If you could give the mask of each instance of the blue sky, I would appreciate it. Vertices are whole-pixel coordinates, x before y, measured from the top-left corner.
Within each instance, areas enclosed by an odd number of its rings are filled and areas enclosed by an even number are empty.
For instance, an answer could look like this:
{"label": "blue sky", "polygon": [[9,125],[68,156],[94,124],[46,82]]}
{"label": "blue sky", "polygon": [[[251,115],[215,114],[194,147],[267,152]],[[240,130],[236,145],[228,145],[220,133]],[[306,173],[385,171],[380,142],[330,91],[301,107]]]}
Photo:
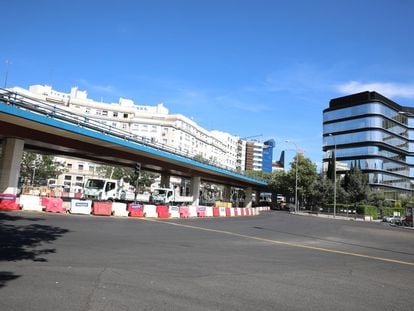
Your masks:
{"label": "blue sky", "polygon": [[[293,149],[293,144],[285,144],[286,139],[292,141],[319,167],[322,159],[322,110],[328,108],[329,99],[365,90],[375,90],[403,105],[414,106],[414,0],[350,0],[346,1],[304,0],[300,1],[228,0],[126,1],[50,0],[0,0],[2,11],[2,41],[0,49],[0,83],[3,88],[7,72],[7,86],[27,87],[33,84],[51,84],[55,90],[67,92],[75,85],[88,92],[90,99],[117,102],[120,97],[132,98],[138,104],[154,105],[162,101],[171,113],[181,113],[192,118],[203,127],[225,131],[243,137],[261,135],[259,139],[274,138],[276,142],[275,159],[282,149]],[[288,159],[293,155],[294,151],[287,151]]]}

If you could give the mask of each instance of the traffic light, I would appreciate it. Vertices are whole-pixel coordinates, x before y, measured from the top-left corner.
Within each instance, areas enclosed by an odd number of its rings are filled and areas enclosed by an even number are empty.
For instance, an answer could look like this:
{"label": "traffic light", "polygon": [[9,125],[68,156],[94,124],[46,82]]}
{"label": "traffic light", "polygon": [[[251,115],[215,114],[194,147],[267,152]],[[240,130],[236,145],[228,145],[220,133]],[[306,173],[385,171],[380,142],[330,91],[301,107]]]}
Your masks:
{"label": "traffic light", "polygon": [[141,165],[140,163],[136,163],[134,168],[134,172],[136,176],[139,176],[140,174],[141,169]]}

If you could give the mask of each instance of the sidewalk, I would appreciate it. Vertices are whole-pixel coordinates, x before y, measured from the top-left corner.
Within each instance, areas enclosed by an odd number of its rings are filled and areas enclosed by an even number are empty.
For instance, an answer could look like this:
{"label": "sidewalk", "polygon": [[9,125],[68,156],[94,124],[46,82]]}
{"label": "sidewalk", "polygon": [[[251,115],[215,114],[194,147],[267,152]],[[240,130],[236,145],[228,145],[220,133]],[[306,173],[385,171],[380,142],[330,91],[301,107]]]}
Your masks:
{"label": "sidewalk", "polygon": [[[292,214],[296,214],[302,216],[309,216],[332,219],[347,220],[356,221],[373,222],[382,223],[382,219],[375,220],[371,219],[370,215],[365,218],[355,218],[355,216],[348,216],[336,215],[335,217],[331,214],[327,214],[307,212],[297,212],[299,213],[289,212]],[[388,223],[390,226],[414,230],[414,227],[402,226],[390,223]]]}

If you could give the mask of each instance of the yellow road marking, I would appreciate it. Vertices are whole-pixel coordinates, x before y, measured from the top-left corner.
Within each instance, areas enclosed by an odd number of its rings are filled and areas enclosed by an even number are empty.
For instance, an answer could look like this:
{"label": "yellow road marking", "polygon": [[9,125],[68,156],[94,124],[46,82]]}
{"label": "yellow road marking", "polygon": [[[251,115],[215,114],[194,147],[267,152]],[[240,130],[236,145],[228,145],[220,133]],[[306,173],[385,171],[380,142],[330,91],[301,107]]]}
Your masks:
{"label": "yellow road marking", "polygon": [[195,226],[176,223],[161,221],[154,219],[143,218],[144,220],[149,221],[177,226],[187,228],[193,229],[210,232],[218,233],[250,239],[269,243],[279,245],[283,245],[288,246],[305,249],[315,250],[319,251],[344,255],[364,258],[381,261],[405,265],[414,266],[414,262],[410,262],[392,259],[350,252],[338,250],[307,245],[289,242],[280,241],[241,234],[221,230],[204,228]]}

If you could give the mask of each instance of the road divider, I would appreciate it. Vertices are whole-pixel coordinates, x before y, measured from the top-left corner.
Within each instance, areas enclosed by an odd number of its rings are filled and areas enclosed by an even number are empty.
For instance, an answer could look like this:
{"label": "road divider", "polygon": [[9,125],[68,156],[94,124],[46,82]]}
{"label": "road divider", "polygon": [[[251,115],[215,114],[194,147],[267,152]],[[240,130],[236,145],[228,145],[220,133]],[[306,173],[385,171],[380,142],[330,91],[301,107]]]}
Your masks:
{"label": "road divider", "polygon": [[70,202],[65,202],[60,198],[31,195],[20,195],[20,198],[10,194],[0,194],[0,210],[13,210],[42,211],[54,213],[65,213],[104,216],[131,217],[162,218],[162,219],[175,218],[229,217],[251,216],[258,215],[263,211],[269,211],[271,207],[263,206],[252,208],[239,208],[227,207],[230,205],[214,206],[188,206],[184,205],[180,206],[156,205],[133,203],[128,204],[119,202],[105,201],[96,201],[80,199],[71,199]]}

